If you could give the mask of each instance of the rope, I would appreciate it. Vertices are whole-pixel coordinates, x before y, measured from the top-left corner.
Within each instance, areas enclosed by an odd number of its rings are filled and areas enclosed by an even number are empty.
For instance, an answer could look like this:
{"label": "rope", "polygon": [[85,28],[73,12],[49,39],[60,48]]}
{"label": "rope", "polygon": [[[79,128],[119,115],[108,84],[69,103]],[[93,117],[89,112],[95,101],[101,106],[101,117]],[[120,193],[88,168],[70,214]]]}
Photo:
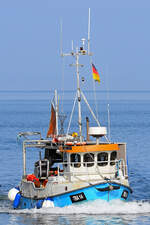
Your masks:
{"label": "rope", "polygon": [[110,130],[111,126],[110,119],[110,106],[109,101],[110,103],[110,97],[109,84],[108,79],[109,81],[108,77],[108,73],[106,70],[106,87],[107,101],[108,104],[107,105],[108,119],[108,135],[109,143],[111,139]]}
{"label": "rope", "polygon": [[[95,104],[96,116],[98,120],[98,106],[97,102],[96,91],[95,81],[93,78],[93,86],[94,100]],[[90,65],[92,65],[92,55],[90,58]],[[92,71],[91,69],[91,73],[92,75]]]}
{"label": "rope", "polygon": [[72,110],[70,117],[70,118],[67,130],[67,135],[68,135],[71,123],[73,114],[75,107],[75,106],[77,99],[77,92],[76,92],[74,100],[74,102]]}
{"label": "rope", "polygon": [[61,103],[62,101],[61,108],[61,112],[63,112],[64,98],[64,63],[65,65],[64,61],[64,57],[62,57],[62,93],[61,97],[62,95]]}
{"label": "rope", "polygon": [[93,88],[94,98],[95,104],[96,116],[98,120],[98,107],[96,93],[96,88],[94,78],[93,81]]}

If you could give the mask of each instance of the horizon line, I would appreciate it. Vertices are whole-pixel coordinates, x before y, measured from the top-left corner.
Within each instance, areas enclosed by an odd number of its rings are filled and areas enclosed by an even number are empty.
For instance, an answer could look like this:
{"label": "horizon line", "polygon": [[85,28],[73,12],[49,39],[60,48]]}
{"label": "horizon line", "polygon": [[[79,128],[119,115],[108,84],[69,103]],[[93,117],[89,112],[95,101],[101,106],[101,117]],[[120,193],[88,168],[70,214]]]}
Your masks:
{"label": "horizon line", "polygon": [[[0,90],[0,92],[53,92],[57,89],[47,90],[49,89],[45,90],[41,89],[42,90],[35,89],[35,90],[33,89],[29,90],[25,89],[27,90],[21,90],[15,89],[17,90]],[[150,92],[150,90],[108,90],[110,91],[106,90],[96,90],[96,92]],[[61,92],[73,92],[77,91],[75,89],[73,90],[74,89],[70,90],[59,90],[59,89],[56,91]],[[84,92],[93,92],[93,90],[84,90]]]}

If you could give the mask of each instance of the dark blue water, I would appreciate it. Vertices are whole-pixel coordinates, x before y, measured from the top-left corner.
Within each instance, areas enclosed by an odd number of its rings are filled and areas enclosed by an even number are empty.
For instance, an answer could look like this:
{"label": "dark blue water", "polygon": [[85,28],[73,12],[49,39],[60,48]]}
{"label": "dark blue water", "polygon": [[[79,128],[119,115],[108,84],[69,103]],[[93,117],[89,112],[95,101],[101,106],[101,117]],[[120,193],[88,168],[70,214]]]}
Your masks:
{"label": "dark blue water", "polygon": [[[111,131],[111,141],[127,142],[127,152],[129,168],[129,179],[133,192],[130,202],[124,204],[119,202],[107,203],[99,201],[82,205],[70,206],[66,208],[31,210],[20,210],[16,211],[12,209],[11,203],[7,200],[7,193],[9,189],[17,185],[20,181],[22,173],[22,157],[21,140],[17,140],[17,133],[25,131],[40,131],[45,138],[49,123],[50,113],[50,100],[49,96],[40,92],[23,94],[18,92],[14,93],[7,92],[0,96],[0,224],[11,224],[15,225],[30,224],[150,224],[150,143],[149,139],[150,133],[150,98],[127,100],[120,100],[116,98],[109,101],[110,105]],[[98,99],[98,103],[99,119],[103,126],[107,126],[107,100]],[[72,97],[64,100],[63,109],[67,113],[67,118],[64,125],[66,131],[73,102]],[[39,154],[31,150],[28,156],[29,161],[28,170],[32,172],[33,167],[32,163]],[[83,117],[83,132],[85,135],[85,116],[90,114],[84,104],[82,107],[84,113],[87,113]],[[77,131],[76,126],[77,110],[75,110],[72,125],[73,129],[69,132]],[[94,125],[94,121],[90,119],[91,126]],[[94,106],[92,99],[89,102]]]}

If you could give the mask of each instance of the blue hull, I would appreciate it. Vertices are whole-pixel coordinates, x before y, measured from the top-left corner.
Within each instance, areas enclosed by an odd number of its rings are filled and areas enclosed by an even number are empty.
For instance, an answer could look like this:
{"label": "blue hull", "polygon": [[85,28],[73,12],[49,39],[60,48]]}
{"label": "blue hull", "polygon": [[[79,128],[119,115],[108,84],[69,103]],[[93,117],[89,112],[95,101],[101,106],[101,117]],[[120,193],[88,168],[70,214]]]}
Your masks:
{"label": "blue hull", "polygon": [[[107,183],[103,184],[99,184],[84,188],[74,191],[66,193],[45,199],[37,199],[26,198],[22,196],[21,195],[18,204],[18,206],[13,208],[27,209],[36,208],[41,208],[43,204],[44,200],[48,200],[48,201],[52,202],[55,207],[63,207],[76,203],[81,203],[98,199],[109,201],[119,199],[124,201],[128,201],[129,198],[132,191],[129,187],[121,185],[114,183]],[[15,199],[14,202],[15,204]]]}

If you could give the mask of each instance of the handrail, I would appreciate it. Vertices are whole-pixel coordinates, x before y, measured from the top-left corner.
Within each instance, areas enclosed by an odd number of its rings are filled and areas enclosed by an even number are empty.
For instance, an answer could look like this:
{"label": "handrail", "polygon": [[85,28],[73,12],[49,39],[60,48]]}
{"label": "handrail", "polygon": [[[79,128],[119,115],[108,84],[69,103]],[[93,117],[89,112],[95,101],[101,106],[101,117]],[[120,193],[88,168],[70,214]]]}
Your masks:
{"label": "handrail", "polygon": [[27,136],[34,136],[39,135],[41,140],[41,132],[35,132],[29,131],[27,132],[19,132],[17,136],[18,137],[22,137],[22,136],[27,139]]}

